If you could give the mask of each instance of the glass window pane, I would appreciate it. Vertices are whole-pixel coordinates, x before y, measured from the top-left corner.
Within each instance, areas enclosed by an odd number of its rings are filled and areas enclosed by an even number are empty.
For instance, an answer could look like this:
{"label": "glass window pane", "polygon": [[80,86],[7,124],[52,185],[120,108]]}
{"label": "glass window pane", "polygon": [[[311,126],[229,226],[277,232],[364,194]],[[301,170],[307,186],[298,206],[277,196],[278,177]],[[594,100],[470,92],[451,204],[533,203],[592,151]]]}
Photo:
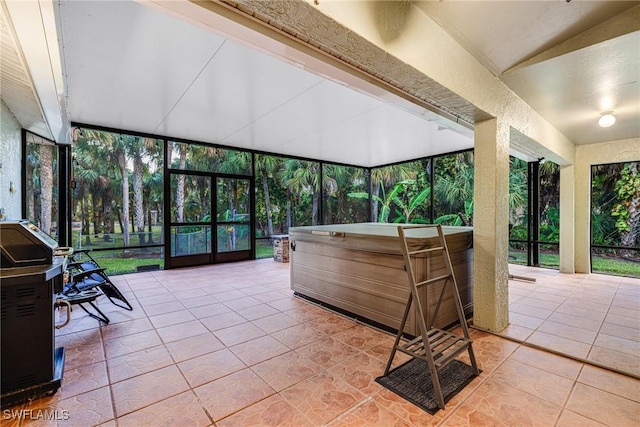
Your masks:
{"label": "glass window pane", "polygon": [[211,253],[211,226],[199,225],[192,226],[171,226],[171,257],[180,256]]}
{"label": "glass window pane", "polygon": [[72,240],[74,247],[90,248],[95,249],[163,244],[164,177],[163,173],[164,143],[159,140],[132,135],[115,133],[86,128],[73,128],[74,143],[72,149]]}
{"label": "glass window pane", "polygon": [[[560,227],[559,220],[560,210],[559,197],[560,178],[558,165],[550,161],[542,161],[540,164],[539,174],[540,182],[540,217],[539,240],[543,242],[551,242],[558,243]],[[543,249],[541,246],[540,250],[542,254]]]}
{"label": "glass window pane", "polygon": [[372,169],[371,173],[372,197],[372,218],[375,222],[396,223],[430,223],[431,194],[430,177],[430,159],[424,159],[415,161]]}
{"label": "glass window pane", "polygon": [[170,156],[169,167],[175,169],[206,172],[232,174],[239,175],[252,175],[251,153],[243,151],[221,148],[209,145],[174,142],[169,142]]}
{"label": "glass window pane", "polygon": [[216,218],[217,222],[250,222],[250,181],[243,179],[217,178],[217,207]]}
{"label": "glass window pane", "polygon": [[592,271],[604,273],[626,275],[640,278],[640,268],[636,268],[628,263],[640,265],[640,234],[640,161],[592,166],[591,230]]}
{"label": "glass window pane", "polygon": [[434,210],[435,222],[445,225],[472,225],[473,215],[474,169],[474,159],[472,151],[455,154],[435,158],[434,183],[435,203]]}
{"label": "glass window pane", "polygon": [[368,178],[365,168],[352,167],[329,164],[323,164],[323,224],[340,224],[349,223],[368,222],[368,199],[361,197],[357,197],[358,194],[364,194],[368,193]]}
{"label": "glass window pane", "polygon": [[178,223],[187,222],[207,222],[211,220],[211,178],[206,176],[178,174],[170,174],[171,202],[171,220]]}
{"label": "glass window pane", "polygon": [[249,231],[249,225],[228,224],[217,226],[217,252],[222,252],[243,251],[251,249],[251,237]]}
{"label": "glass window pane", "polygon": [[26,134],[26,163],[25,167],[26,179],[26,218],[37,225],[40,229],[57,240],[58,204],[58,149],[52,142],[30,133]]}
{"label": "glass window pane", "polygon": [[[512,251],[523,252],[522,262],[526,265],[527,259],[526,245],[527,235],[527,227],[529,219],[528,210],[528,163],[515,157],[510,157],[509,186],[509,238],[512,242],[510,246]],[[510,257],[514,256],[510,251]],[[516,259],[521,260],[520,255]],[[511,257],[510,262],[514,261]]]}

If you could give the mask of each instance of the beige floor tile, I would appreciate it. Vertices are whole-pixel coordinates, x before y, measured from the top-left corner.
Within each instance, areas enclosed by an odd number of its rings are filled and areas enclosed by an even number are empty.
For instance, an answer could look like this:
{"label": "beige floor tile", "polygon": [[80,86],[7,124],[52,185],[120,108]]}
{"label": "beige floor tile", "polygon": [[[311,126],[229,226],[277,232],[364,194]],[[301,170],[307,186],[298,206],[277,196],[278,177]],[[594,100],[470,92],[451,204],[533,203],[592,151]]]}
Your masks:
{"label": "beige floor tile", "polygon": [[133,334],[147,331],[153,329],[153,326],[147,317],[136,319],[124,322],[102,326],[100,329],[104,340],[107,340]]}
{"label": "beige floor tile", "polygon": [[537,328],[537,331],[543,332],[588,344],[592,344],[596,338],[597,332],[589,331],[579,327],[570,326],[565,324],[551,321],[547,319]]}
{"label": "beige floor tile", "polygon": [[374,381],[379,376],[383,375],[386,364],[379,360],[362,352],[360,352],[350,357],[343,362],[328,369],[327,371],[337,378],[341,378],[353,387],[366,395],[371,395],[379,390],[382,387]]}
{"label": "beige floor tile", "polygon": [[640,410],[640,404],[638,403],[593,387],[579,383],[577,383],[566,405],[566,409],[590,419],[595,420],[604,424],[617,427],[632,426],[638,426]]}
{"label": "beige floor tile", "polygon": [[189,308],[189,310],[197,319],[202,319],[220,314],[227,313],[233,311],[221,303],[215,303],[206,305]]}
{"label": "beige floor tile", "polygon": [[283,313],[279,312],[275,314],[257,319],[252,321],[251,323],[257,326],[261,329],[267,333],[271,334],[278,331],[289,328],[298,324],[299,322]]}
{"label": "beige floor tile", "polygon": [[566,401],[573,387],[574,381],[551,373],[518,361],[509,359],[499,366],[491,375],[491,379],[502,382],[520,390],[531,394],[554,404],[561,405]]}
{"label": "beige floor tile", "polygon": [[120,356],[160,345],[162,342],[155,330],[146,331],[121,337],[105,340],[104,346],[107,358],[112,358]]}
{"label": "beige floor tile", "polygon": [[73,346],[65,347],[65,370],[70,369],[75,369],[82,366],[96,363],[105,360],[104,348],[100,342],[95,344],[89,344],[78,346]]}
{"label": "beige floor tile", "polygon": [[603,333],[599,333],[594,343],[594,346],[602,347],[607,349],[614,350],[632,355],[640,355],[640,342],[615,336],[607,335]]}
{"label": "beige floor tile", "polygon": [[267,335],[253,340],[230,347],[230,350],[248,366],[251,366],[285,353],[289,351],[290,349],[272,337]]}
{"label": "beige floor tile", "polygon": [[487,427],[507,427],[507,424],[505,424],[499,420],[491,417],[470,406],[463,404],[453,412],[453,414],[444,421],[441,426],[446,427],[450,426],[461,427],[474,427],[478,426]]}
{"label": "beige floor tile", "polygon": [[510,313],[516,313],[540,319],[545,319],[549,317],[553,312],[553,310],[550,310],[521,303],[522,298],[516,302],[510,305],[509,308]]}
{"label": "beige floor tile", "polygon": [[527,342],[545,348],[551,348],[564,354],[579,358],[586,358],[591,348],[591,344],[584,343],[566,338],[542,332],[536,331],[527,339]]}
{"label": "beige floor tile", "polygon": [[308,325],[318,330],[327,335],[332,335],[356,326],[357,324],[354,320],[346,318],[336,314],[330,314],[313,319],[306,323]]}
{"label": "beige floor tile", "polygon": [[156,330],[164,343],[169,343],[173,341],[176,341],[193,336],[199,335],[207,332],[207,328],[203,324],[196,320],[164,327]]}
{"label": "beige floor tile", "polygon": [[208,426],[212,423],[195,395],[192,391],[188,391],[138,410],[122,417],[118,418],[118,426],[123,427],[144,427],[142,426],[157,427],[192,426],[194,427]]}
{"label": "beige floor tile", "polygon": [[603,427],[606,425],[596,421],[575,413],[567,410],[563,410],[557,423],[555,427]]}
{"label": "beige floor tile", "polygon": [[516,325],[530,329],[536,329],[544,320],[544,319],[515,312],[510,310],[509,313],[509,320],[510,324]]}
{"label": "beige floor tile", "polygon": [[407,422],[378,404],[373,399],[367,399],[328,424],[329,427],[407,427],[411,426]]}
{"label": "beige floor tile", "polygon": [[279,395],[273,395],[232,415],[217,422],[216,426],[221,427],[255,426],[268,427],[313,427],[313,424],[301,413]]}
{"label": "beige floor tile", "polygon": [[206,333],[186,338],[181,340],[175,341],[165,344],[166,347],[174,361],[177,363],[222,349],[225,346],[210,332],[206,332]]}
{"label": "beige floor tile", "polygon": [[111,358],[107,360],[107,365],[109,369],[109,377],[112,384],[132,377],[166,367],[174,363],[170,355],[164,346],[160,345],[152,348],[142,350],[121,356]]}
{"label": "beige floor tile", "polygon": [[328,337],[321,340],[317,341],[296,349],[297,352],[311,360],[325,369],[335,365],[344,361],[351,356],[355,355],[358,351],[352,347],[337,340],[331,337]]}
{"label": "beige floor tile", "polygon": [[330,422],[339,415],[355,405],[365,396],[362,393],[351,386],[343,380],[335,377],[326,371],[324,371],[279,393],[289,402],[289,403],[300,411],[315,425],[321,425]]}
{"label": "beige floor tile", "polygon": [[454,412],[455,408],[449,405],[445,411],[441,410],[432,415],[413,404],[405,400],[399,396],[385,388],[381,388],[379,392],[370,397],[381,407],[393,413],[400,418],[407,421],[410,425],[418,427],[429,427],[439,425],[446,416]]}
{"label": "beige floor tile", "polygon": [[241,324],[247,323],[247,320],[238,314],[230,310],[229,312],[218,314],[200,319],[200,322],[209,330],[213,332],[233,326]]}
{"label": "beige floor tile", "polygon": [[64,399],[109,385],[109,379],[107,375],[106,363],[103,361],[87,365],[80,366],[76,368],[66,368],[63,377],[62,385],[57,394],[57,398]]}
{"label": "beige floor tile", "polygon": [[218,421],[267,397],[275,394],[274,390],[257,375],[249,369],[243,370],[208,383],[194,390],[200,400],[214,421]]}
{"label": "beige floor tile", "polygon": [[159,328],[189,321],[197,319],[188,311],[184,310],[152,316],[149,319],[155,328]]}
{"label": "beige floor tile", "polygon": [[217,330],[213,333],[224,345],[228,347],[255,339],[266,335],[265,331],[250,323],[242,324],[223,329]]}
{"label": "beige floor tile", "polygon": [[603,369],[588,365],[585,365],[578,379],[578,382],[625,398],[640,403],[640,380],[627,376]]}
{"label": "beige floor tile", "polygon": [[600,329],[600,333],[607,335],[626,339],[638,342],[640,342],[640,321],[637,327],[628,327],[605,322],[602,324],[602,328]]}
{"label": "beige floor tile", "polygon": [[619,370],[623,372],[627,372],[640,377],[640,356],[634,355],[596,346],[593,346],[587,358],[590,361]]}
{"label": "beige floor tile", "polygon": [[251,321],[268,316],[280,313],[279,310],[272,307],[265,303],[259,304],[244,308],[238,309],[237,308],[236,312],[246,319]]}
{"label": "beige floor tile", "polygon": [[554,425],[561,411],[561,407],[499,381],[488,378],[469,398],[466,403],[484,414],[513,426],[537,426],[544,427]]}
{"label": "beige floor tile", "polygon": [[276,391],[281,391],[318,373],[322,368],[311,360],[293,351],[288,352],[252,366],[251,369]]}
{"label": "beige floor tile", "polygon": [[198,386],[246,368],[245,364],[239,359],[229,350],[226,348],[210,353],[179,363],[178,366],[189,383],[192,388]]}
{"label": "beige floor tile", "polygon": [[566,357],[561,356],[537,349],[524,346],[520,346],[514,351],[508,360],[515,360],[571,380],[575,380],[579,374],[584,365],[581,363]]}
{"label": "beige floor tile", "polygon": [[293,349],[301,347],[313,342],[317,341],[326,337],[326,335],[306,323],[297,325],[270,334],[279,341]]}
{"label": "beige floor tile", "polygon": [[602,321],[589,318],[568,313],[555,312],[546,320],[574,327],[581,328],[584,330],[589,331],[598,332],[602,324]]}
{"label": "beige floor tile", "polygon": [[111,385],[112,393],[114,397],[115,411],[118,417],[161,401],[167,398],[188,390],[189,386],[176,366],[172,365],[161,369],[128,379]]}
{"label": "beige floor tile", "polygon": [[31,414],[37,414],[46,411],[49,413],[49,417],[53,416],[59,419],[57,423],[43,423],[41,419],[36,419],[26,420],[20,424],[24,426],[31,425],[37,426],[48,425],[59,425],[77,427],[81,427],[97,425],[108,421],[114,419],[114,412],[109,387],[102,387],[88,392],[64,399],[60,399],[55,396],[41,399],[28,403],[24,408]]}

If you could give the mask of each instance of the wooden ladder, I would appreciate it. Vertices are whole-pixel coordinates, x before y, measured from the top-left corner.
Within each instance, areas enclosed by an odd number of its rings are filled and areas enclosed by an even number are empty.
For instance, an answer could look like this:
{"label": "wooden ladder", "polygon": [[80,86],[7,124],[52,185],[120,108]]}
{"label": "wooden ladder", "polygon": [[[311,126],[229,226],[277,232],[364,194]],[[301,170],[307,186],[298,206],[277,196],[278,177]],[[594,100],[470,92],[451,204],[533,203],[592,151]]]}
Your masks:
{"label": "wooden ladder", "polygon": [[[440,409],[445,409],[445,402],[442,393],[438,373],[441,369],[463,352],[467,350],[475,376],[479,374],[465,317],[447,246],[441,225],[400,225],[398,229],[410,290],[405,310],[391,354],[385,369],[384,375],[388,375],[397,350],[413,357],[427,362],[431,379]],[[453,297],[463,335],[458,335],[433,327],[447,287],[451,287]],[[439,252],[443,256],[446,274],[417,282],[414,267],[420,260],[424,262],[430,257],[437,256]],[[405,230],[430,229],[437,229],[438,241],[438,246],[425,249],[410,250]],[[428,325],[425,321],[425,312],[418,296],[418,289],[444,281],[434,312]],[[420,331],[420,335],[413,339],[406,339],[403,334],[411,306],[415,302],[416,316]]]}

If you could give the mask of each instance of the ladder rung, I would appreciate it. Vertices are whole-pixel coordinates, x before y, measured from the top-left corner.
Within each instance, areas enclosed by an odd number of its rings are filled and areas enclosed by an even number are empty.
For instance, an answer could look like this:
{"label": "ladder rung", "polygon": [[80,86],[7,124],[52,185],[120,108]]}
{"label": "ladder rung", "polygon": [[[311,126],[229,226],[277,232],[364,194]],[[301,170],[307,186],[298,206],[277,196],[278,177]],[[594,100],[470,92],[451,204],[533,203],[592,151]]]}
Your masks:
{"label": "ladder rung", "polygon": [[467,350],[470,346],[470,341],[465,339],[458,342],[456,346],[449,352],[445,355],[440,355],[439,359],[434,358],[434,362],[437,368],[441,368],[443,367],[452,361],[461,353]]}
{"label": "ladder rung", "polygon": [[414,251],[410,251],[409,250],[408,255],[413,255],[431,252],[438,251],[444,251],[444,247],[440,246],[438,247],[423,249]]}
{"label": "ladder rung", "polygon": [[416,283],[416,287],[420,287],[426,285],[439,281],[446,279],[451,277],[451,274],[447,274],[442,276],[441,276],[423,281]]}

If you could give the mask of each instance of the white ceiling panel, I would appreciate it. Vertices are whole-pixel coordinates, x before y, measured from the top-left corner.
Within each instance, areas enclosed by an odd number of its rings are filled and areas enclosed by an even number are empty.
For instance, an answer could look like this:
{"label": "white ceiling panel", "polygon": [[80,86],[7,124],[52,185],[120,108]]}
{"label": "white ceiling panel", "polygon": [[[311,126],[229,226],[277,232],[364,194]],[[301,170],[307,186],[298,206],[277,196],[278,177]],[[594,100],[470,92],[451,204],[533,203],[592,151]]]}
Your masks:
{"label": "white ceiling panel", "polygon": [[148,132],[153,132],[191,84],[223,42],[223,38],[133,2],[91,1],[61,2],[65,59],[68,79],[69,105],[73,121]]}
{"label": "white ceiling panel", "polygon": [[[314,74],[296,66],[134,2],[83,1],[60,3],[67,68],[71,116],[73,121],[171,137],[365,166],[371,166],[418,156],[427,152],[434,154],[452,150],[452,145],[432,143],[429,148],[410,146],[424,139],[427,128],[436,126],[416,112],[411,113],[386,104],[380,100]],[[465,141],[464,149],[473,147],[472,135],[457,136]]]}
{"label": "white ceiling panel", "polygon": [[222,142],[234,145],[248,143],[250,147],[257,149],[266,149],[272,146],[281,146],[342,122],[350,123],[352,119],[376,108],[380,107],[381,103],[368,96],[349,90],[331,81],[325,80],[319,82],[308,90],[299,93],[281,106],[265,115],[255,122],[228,137]]}
{"label": "white ceiling panel", "polygon": [[[255,122],[321,82],[322,78],[231,41],[227,40],[223,46],[168,117],[158,131],[163,134],[172,135],[183,132],[185,127],[189,128],[189,135],[208,142],[224,143],[226,138]],[[239,141],[240,146],[251,146],[251,141]]]}
{"label": "white ceiling panel", "polygon": [[[627,138],[631,135],[640,135],[640,32],[635,32],[510,72],[503,77],[504,81],[530,105],[536,110],[544,112],[545,118],[576,144],[585,144]],[[602,128],[597,124],[601,112],[612,110],[619,120],[614,127]]]}

